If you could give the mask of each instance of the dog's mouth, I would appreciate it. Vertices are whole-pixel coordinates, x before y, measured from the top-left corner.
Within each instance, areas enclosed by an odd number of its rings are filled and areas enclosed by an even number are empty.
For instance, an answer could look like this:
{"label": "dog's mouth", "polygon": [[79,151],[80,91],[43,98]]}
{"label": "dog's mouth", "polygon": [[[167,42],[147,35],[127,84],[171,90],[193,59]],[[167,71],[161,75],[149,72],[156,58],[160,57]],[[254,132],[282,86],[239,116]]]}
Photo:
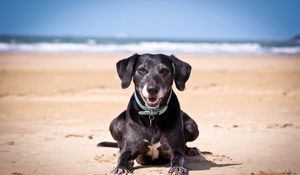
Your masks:
{"label": "dog's mouth", "polygon": [[146,97],[142,95],[143,100],[145,104],[148,108],[158,108],[160,103],[162,99],[163,98],[160,98],[156,96],[152,96]]}
{"label": "dog's mouth", "polygon": [[150,98],[146,98],[146,105],[149,107],[153,107],[154,108],[159,107],[159,103],[161,99],[162,98],[152,97],[148,97]]}

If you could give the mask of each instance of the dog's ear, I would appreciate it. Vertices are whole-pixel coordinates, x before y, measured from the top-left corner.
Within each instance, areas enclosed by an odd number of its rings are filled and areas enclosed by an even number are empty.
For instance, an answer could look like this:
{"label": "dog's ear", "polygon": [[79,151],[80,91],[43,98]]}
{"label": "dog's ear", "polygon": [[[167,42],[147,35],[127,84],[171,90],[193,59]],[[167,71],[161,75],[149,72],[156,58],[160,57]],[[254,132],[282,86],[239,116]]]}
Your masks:
{"label": "dog's ear", "polygon": [[117,62],[116,66],[118,75],[122,82],[121,85],[123,89],[127,88],[130,85],[133,74],[133,70],[137,59],[139,56],[138,54],[135,54],[125,59],[123,59]]}
{"label": "dog's ear", "polygon": [[185,88],[185,84],[186,82],[189,78],[191,71],[191,66],[187,63],[180,60],[173,55],[172,56],[171,54],[170,59],[172,63],[174,74],[174,79],[176,86],[178,90],[183,91]]}

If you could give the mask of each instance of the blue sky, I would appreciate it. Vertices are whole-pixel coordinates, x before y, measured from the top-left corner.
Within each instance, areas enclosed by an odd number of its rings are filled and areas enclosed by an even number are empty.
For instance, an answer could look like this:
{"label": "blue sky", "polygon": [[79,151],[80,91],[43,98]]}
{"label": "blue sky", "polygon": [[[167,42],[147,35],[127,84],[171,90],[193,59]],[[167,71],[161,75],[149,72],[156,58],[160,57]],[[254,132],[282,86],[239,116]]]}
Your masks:
{"label": "blue sky", "polygon": [[188,0],[118,0],[0,0],[0,34],[42,35],[59,36],[87,36],[110,37],[126,37],[159,38],[194,39],[229,39],[238,40],[249,39],[253,40],[257,39],[266,40],[283,40],[288,39],[297,34],[300,34],[300,0],[200,0],[196,1]]}

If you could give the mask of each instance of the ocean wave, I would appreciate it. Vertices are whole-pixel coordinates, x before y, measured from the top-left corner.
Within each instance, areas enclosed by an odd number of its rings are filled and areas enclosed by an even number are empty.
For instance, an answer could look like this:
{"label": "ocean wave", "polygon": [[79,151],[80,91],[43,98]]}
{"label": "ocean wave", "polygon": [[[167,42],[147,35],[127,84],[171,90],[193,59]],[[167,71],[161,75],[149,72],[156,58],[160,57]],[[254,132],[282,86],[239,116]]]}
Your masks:
{"label": "ocean wave", "polygon": [[271,48],[271,52],[277,54],[287,54],[296,55],[300,55],[300,46],[296,46],[298,47],[275,47]]}
{"label": "ocean wave", "polygon": [[53,43],[44,42],[36,43],[17,43],[13,42],[9,43],[0,43],[0,51],[5,52],[5,51],[22,52],[68,52],[91,53],[114,53],[123,52],[146,53],[164,53],[168,54],[177,53],[205,54],[279,54],[300,55],[300,46],[278,47],[263,46],[259,43],[228,43],[224,42],[222,43],[196,42],[149,42],[127,43],[120,44],[112,43],[102,44],[90,39],[87,43],[61,43],[57,42]]}

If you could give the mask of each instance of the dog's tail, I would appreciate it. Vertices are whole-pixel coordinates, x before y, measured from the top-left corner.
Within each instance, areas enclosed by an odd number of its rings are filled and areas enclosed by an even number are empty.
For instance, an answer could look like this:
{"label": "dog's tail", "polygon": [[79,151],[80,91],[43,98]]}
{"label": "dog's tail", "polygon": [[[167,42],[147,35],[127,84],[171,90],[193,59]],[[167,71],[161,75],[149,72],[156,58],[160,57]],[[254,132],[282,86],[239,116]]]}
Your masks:
{"label": "dog's tail", "polygon": [[97,147],[107,147],[118,148],[119,146],[117,142],[101,142],[97,144]]}

